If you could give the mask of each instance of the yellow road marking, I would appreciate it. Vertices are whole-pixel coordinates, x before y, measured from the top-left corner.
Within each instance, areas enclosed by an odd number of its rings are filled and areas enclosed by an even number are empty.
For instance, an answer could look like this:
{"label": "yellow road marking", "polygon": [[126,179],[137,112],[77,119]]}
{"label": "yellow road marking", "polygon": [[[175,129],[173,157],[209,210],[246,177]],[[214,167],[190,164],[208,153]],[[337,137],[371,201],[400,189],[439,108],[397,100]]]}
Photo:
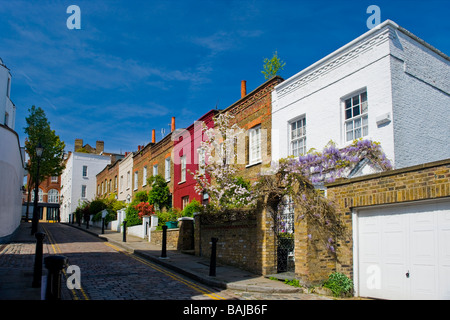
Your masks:
{"label": "yellow road marking", "polygon": [[[41,225],[42,227],[47,235],[47,236],[55,254],[57,253],[62,254],[62,251],[57,243],[53,237],[53,236],[46,227],[42,224]],[[90,300],[81,286],[80,287],[79,291],[80,290],[84,298],[84,300]],[[70,289],[73,295],[75,300],[79,300],[78,295],[77,295],[75,290],[74,289]],[[64,269],[62,270],[63,272],[65,277],[68,278],[66,273]]]}
{"label": "yellow road marking", "polygon": [[121,253],[142,263],[164,274],[177,281],[182,283],[191,288],[215,300],[225,300],[225,298],[205,288],[187,280],[175,274],[156,265],[144,259],[129,253],[120,248],[117,247],[109,243],[105,242],[105,246],[106,245]]}

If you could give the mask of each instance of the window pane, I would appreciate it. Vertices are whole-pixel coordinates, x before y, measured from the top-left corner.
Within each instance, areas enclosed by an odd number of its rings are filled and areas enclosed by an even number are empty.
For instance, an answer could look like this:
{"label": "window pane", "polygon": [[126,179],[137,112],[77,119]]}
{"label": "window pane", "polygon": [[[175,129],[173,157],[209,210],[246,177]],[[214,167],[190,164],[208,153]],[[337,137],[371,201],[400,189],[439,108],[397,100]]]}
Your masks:
{"label": "window pane", "polygon": [[363,114],[368,112],[368,107],[367,100],[365,103],[364,101],[361,105],[361,113]]}
{"label": "window pane", "polygon": [[351,108],[351,99],[347,99],[346,101],[345,99],[345,107],[346,109]]}
{"label": "window pane", "polygon": [[353,131],[347,131],[347,141],[349,141],[353,140]]}
{"label": "window pane", "polygon": [[363,92],[362,94],[361,92],[361,102],[366,102],[367,100],[367,92]]}
{"label": "window pane", "polygon": [[360,110],[359,106],[355,106],[354,108],[353,106],[353,117],[355,117],[359,115],[360,115]]}
{"label": "window pane", "polygon": [[346,120],[351,118],[352,116],[352,109],[350,108],[348,109],[346,109],[345,112],[345,118]]}
{"label": "window pane", "polygon": [[359,95],[356,96],[352,98],[353,100],[353,106],[358,105],[359,105]]}

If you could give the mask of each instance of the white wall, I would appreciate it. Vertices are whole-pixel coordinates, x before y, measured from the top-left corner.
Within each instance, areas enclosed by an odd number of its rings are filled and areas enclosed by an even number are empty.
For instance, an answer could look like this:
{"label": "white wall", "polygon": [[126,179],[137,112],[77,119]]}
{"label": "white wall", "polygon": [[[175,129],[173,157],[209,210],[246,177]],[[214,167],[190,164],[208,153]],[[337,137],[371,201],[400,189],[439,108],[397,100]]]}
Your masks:
{"label": "white wall", "polygon": [[[61,221],[65,222],[69,222],[69,214],[74,212],[80,201],[89,200],[89,201],[94,199],[96,194],[96,175],[112,162],[110,156],[106,156],[84,153],[73,152],[71,155],[66,165],[63,175],[62,183],[65,189],[66,185],[68,189],[63,191],[64,198],[62,208]],[[88,166],[88,172],[87,177],[83,177],[83,166]],[[82,198],[82,186],[86,185],[86,196]]]}
{"label": "white wall", "polygon": [[[10,98],[11,90],[11,75],[9,70],[3,63],[0,58],[0,124],[6,124],[10,128],[14,130],[15,128],[15,121],[16,107],[12,102]],[[8,119],[6,123],[5,122],[5,113],[8,113]],[[9,88],[8,85],[8,78],[9,80]]]}
{"label": "white wall", "polygon": [[[119,164],[118,177],[118,200],[126,202],[128,198],[132,200],[133,180],[133,174],[134,176],[133,167],[133,153],[129,153]],[[127,183],[127,173],[130,172],[130,179]],[[123,181],[122,183],[121,176],[123,176]]]}
{"label": "white wall", "polygon": [[22,215],[22,193],[21,188],[23,185],[24,172],[22,155],[19,145],[19,140],[15,132],[1,125],[0,128],[0,212],[0,242],[8,240],[8,238],[16,229],[19,226]]}
{"label": "white wall", "polygon": [[[407,47],[406,43],[400,46],[397,39],[403,39],[404,35],[393,22],[384,22],[381,28],[370,31],[278,85],[272,94],[272,148],[273,160],[288,156],[289,146],[289,121],[306,114],[306,150],[313,148],[320,150],[332,139],[340,148],[351,143],[345,140],[343,100],[353,93],[363,89],[367,90],[369,131],[365,138],[381,142],[382,147],[387,156],[397,168],[431,161],[428,154],[433,153],[436,160],[450,157],[448,150],[449,96],[437,90],[410,76],[406,76],[402,66],[398,66],[397,59],[392,56],[394,49],[396,55],[400,56],[400,49]],[[412,116],[416,109],[423,108],[425,100],[430,100],[439,104],[438,110],[441,114],[447,108],[446,116],[439,120],[435,117],[428,123]],[[435,72],[442,83],[449,70],[448,61],[436,63],[439,67],[415,69],[418,74],[428,70],[425,79],[436,79]],[[411,153],[412,146],[424,140],[418,132],[418,126],[427,132],[426,138],[434,141],[420,151]],[[377,118],[385,114],[390,115],[390,121],[377,125]],[[446,128],[440,133],[436,133],[435,129],[438,122],[442,128],[446,122]],[[431,58],[422,54],[422,64]],[[412,55],[409,49],[402,57]],[[419,99],[413,95],[417,95],[426,94]],[[415,163],[404,160],[414,158]],[[411,82],[422,83],[414,86]]]}
{"label": "white wall", "polygon": [[450,64],[449,57],[415,39],[407,33],[396,31],[397,37],[391,41],[391,50],[392,54],[391,61],[393,108],[394,119],[394,130],[395,152],[397,156],[397,167],[404,167],[416,165],[421,163],[450,158]]}

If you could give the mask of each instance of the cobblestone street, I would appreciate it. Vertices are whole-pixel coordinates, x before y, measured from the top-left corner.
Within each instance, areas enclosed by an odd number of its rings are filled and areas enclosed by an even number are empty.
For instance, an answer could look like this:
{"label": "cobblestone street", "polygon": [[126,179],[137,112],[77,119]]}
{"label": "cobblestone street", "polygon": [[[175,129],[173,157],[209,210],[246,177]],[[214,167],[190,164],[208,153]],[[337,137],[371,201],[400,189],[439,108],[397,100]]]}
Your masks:
{"label": "cobblestone street", "polygon": [[73,299],[110,300],[205,300],[237,299],[236,297],[226,292],[222,293],[194,282],[141,258],[125,253],[117,247],[79,230],[55,224],[42,225],[45,233],[49,236],[46,242],[47,252],[61,254],[67,257],[69,265],[77,265],[80,269],[81,290],[71,289],[71,295]]}

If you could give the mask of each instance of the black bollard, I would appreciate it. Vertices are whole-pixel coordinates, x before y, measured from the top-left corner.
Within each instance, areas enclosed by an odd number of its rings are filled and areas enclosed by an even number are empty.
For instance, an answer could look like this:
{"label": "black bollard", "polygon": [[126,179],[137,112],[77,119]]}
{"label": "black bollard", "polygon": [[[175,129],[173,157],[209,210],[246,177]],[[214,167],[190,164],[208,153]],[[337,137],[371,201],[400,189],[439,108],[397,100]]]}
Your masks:
{"label": "black bollard", "polygon": [[216,276],[216,246],[218,239],[219,238],[211,238],[212,245],[211,249],[210,268],[209,276]]}
{"label": "black bollard", "polygon": [[163,226],[162,227],[163,232],[162,239],[162,247],[161,258],[166,258],[167,256],[166,250],[167,244],[167,228],[169,228],[165,225]]}
{"label": "black bollard", "polygon": [[32,286],[33,288],[37,288],[41,287],[42,270],[43,252],[43,239],[45,238],[45,234],[46,233],[38,232],[34,234],[37,240],[36,243],[35,256],[34,269]]}
{"label": "black bollard", "polygon": [[47,281],[47,285],[45,295],[45,300],[61,300],[61,272],[63,268],[67,265],[67,259],[65,256],[55,255],[45,257],[44,261],[45,265],[48,270]]}
{"label": "black bollard", "polygon": [[104,234],[105,220],[105,218],[102,218],[102,232],[100,233]]}
{"label": "black bollard", "polygon": [[124,220],[123,223],[123,242],[126,242],[126,233],[127,229],[126,227],[127,221]]}

